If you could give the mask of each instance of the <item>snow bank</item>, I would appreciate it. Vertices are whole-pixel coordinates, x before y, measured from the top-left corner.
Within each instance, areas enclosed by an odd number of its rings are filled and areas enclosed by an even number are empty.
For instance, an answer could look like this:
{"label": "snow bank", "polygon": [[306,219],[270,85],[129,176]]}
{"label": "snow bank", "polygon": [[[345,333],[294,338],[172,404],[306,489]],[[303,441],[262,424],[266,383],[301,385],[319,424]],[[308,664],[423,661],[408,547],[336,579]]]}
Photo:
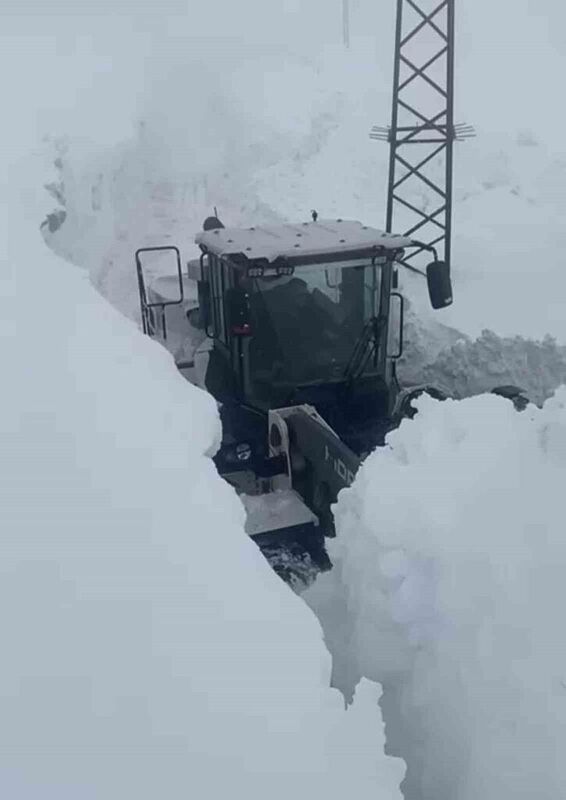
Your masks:
{"label": "snow bank", "polygon": [[262,797],[342,798],[353,789],[357,797],[398,799],[403,763],[385,755],[377,687],[363,682],[353,709],[345,712],[342,695],[329,687],[329,656],[322,643],[319,624],[299,598],[275,575],[243,529],[245,512],[233,490],[218,477],[210,456],[219,440],[219,420],[213,399],[183,381],[168,354],[104,301],[93,289],[86,274],[50,255],[38,232],[46,201],[38,192],[45,166],[40,157],[18,161],[6,174],[11,197],[2,196],[0,295],[2,390],[0,394],[0,478],[2,489],[0,512],[0,626],[3,641],[0,668],[0,795],[7,798],[118,799]]}
{"label": "snow bank", "polygon": [[526,339],[520,336],[501,337],[491,331],[485,331],[476,339],[471,339],[460,332],[441,323],[423,319],[414,310],[409,301],[405,320],[405,353],[399,364],[399,376],[403,385],[407,386],[425,383],[442,389],[448,396],[459,399],[489,392],[498,386],[511,385],[520,386],[533,402],[540,405],[553,394],[559,386],[566,383],[566,347],[560,345],[549,335],[541,341]]}
{"label": "snow bank", "polygon": [[333,681],[348,694],[360,675],[384,682],[383,702],[389,751],[405,757],[409,766],[404,796],[417,800],[494,800],[566,797],[566,767],[561,755],[566,745],[566,649],[563,618],[566,548],[563,532],[563,486],[566,463],[566,390],[562,390],[540,410],[532,407],[518,414],[507,400],[489,396],[439,403],[425,397],[419,401],[419,414],[389,437],[389,447],[376,451],[363,465],[353,486],[341,493],[335,512],[338,535],[331,554],[337,568],[304,595],[322,618],[329,647],[337,654]]}
{"label": "snow bank", "polygon": [[463,339],[443,351],[421,371],[425,382],[444,388],[452,397],[461,398],[490,391],[497,386],[513,384],[523,388],[529,398],[535,403],[540,404],[553,395],[559,386],[566,383],[566,347],[558,345],[555,340],[548,336],[541,341],[527,340],[522,337],[502,338],[489,331],[485,331],[477,340],[468,343]]}

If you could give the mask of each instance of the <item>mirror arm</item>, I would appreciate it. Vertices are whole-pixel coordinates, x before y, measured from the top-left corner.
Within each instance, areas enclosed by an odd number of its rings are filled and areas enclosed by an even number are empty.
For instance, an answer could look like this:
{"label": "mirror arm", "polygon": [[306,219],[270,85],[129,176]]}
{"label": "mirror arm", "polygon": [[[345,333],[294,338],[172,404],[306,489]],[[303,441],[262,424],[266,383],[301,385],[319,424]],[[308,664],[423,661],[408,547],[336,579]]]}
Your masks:
{"label": "mirror arm", "polygon": [[432,253],[434,257],[434,261],[438,261],[438,253],[435,247],[416,240],[412,240],[413,244],[421,249]]}

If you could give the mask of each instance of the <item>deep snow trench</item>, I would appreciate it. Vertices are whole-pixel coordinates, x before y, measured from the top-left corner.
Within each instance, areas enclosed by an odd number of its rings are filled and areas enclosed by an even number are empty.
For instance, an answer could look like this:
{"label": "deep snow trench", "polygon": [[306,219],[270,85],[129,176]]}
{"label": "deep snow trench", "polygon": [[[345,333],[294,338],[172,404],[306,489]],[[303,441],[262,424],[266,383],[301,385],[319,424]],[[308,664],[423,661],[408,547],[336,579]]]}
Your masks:
{"label": "deep snow trench", "polygon": [[[497,800],[566,797],[561,757],[564,729],[563,566],[561,483],[564,467],[564,396],[561,392],[542,408],[517,414],[506,400],[484,396],[442,405],[424,399],[418,417],[393,435],[387,448],[373,454],[335,509],[339,535],[331,552],[336,568],[303,596],[320,618],[333,660],[332,681],[349,699],[361,675],[383,683],[382,707],[387,726],[387,752],[407,759],[408,771],[404,791],[409,800]],[[43,233],[54,251],[87,270],[93,285],[124,315],[138,321],[133,252],[142,245],[178,244],[186,260],[194,254],[193,235],[216,205],[225,222],[236,225],[306,218],[314,205],[322,214],[359,217],[373,224],[384,215],[375,187],[384,185],[386,157],[367,141],[366,130],[388,114],[389,96],[375,76],[382,68],[368,46],[345,58],[287,60],[284,72],[252,59],[226,83],[193,62],[176,76],[162,75],[152,87],[154,104],[142,112],[135,130],[120,145],[100,150],[71,139],[54,142],[51,194],[66,218],[59,230]],[[482,57],[468,60],[462,80],[473,98],[481,136],[458,154],[455,220],[455,305],[434,318],[423,305],[423,285],[406,275],[402,286],[410,301],[403,381],[436,384],[456,398],[469,398],[502,384],[518,384],[540,405],[566,380],[563,244],[566,161],[558,143],[549,144],[541,131],[524,130],[523,96],[496,127],[484,88],[499,62],[497,47],[488,48],[496,23],[488,30],[472,8],[466,23],[486,45]],[[336,768],[345,787],[357,763],[353,749],[365,744],[363,773],[384,744],[372,727],[372,690],[364,684],[356,714],[368,713],[360,726],[339,738],[351,761]],[[379,760],[376,780],[399,780],[399,769]],[[194,68],[198,78],[190,87],[187,109],[170,104],[171,95],[185,98],[187,77]],[[324,727],[313,726],[316,735],[334,725],[330,698]],[[284,739],[283,709],[270,706]],[[329,753],[317,751],[317,765],[328,764]],[[525,24],[525,47],[537,29]],[[303,721],[303,711],[295,705],[295,725]],[[265,770],[278,768],[268,752]],[[229,713],[230,698],[223,696],[222,712]],[[261,740],[260,724],[253,732],[254,741]]]}
{"label": "deep snow trench", "polygon": [[[365,463],[352,488],[342,493],[335,510],[339,537],[330,546],[334,570],[320,577],[302,596],[320,620],[333,661],[331,684],[351,700],[361,677],[380,682],[384,689],[381,705],[386,727],[386,753],[404,759],[409,768],[402,787],[406,800],[514,800],[518,797],[565,797],[565,776],[555,754],[559,752],[566,724],[563,677],[566,672],[566,651],[555,633],[561,629],[562,582],[558,568],[566,559],[561,536],[560,481],[566,462],[566,399],[563,391],[540,411],[533,407],[519,415],[507,400],[483,395],[461,403],[422,400],[418,416],[390,436],[388,447],[374,453]],[[420,314],[410,304],[407,319],[408,350],[400,372],[406,381],[436,384],[459,399],[480,394],[504,383],[518,383],[541,406],[566,379],[566,351],[550,338],[540,342],[485,332],[477,340]],[[135,317],[131,280],[125,269],[136,231],[144,231],[144,243],[188,233],[181,198],[188,196],[190,184],[149,183],[148,203],[137,208],[131,230],[115,222],[118,234],[105,258],[106,269],[94,274],[95,284]],[[59,231],[47,237],[54,249],[74,251],[65,223]],[[245,219],[250,211],[239,209],[234,218]],[[277,216],[264,208],[263,220]]]}

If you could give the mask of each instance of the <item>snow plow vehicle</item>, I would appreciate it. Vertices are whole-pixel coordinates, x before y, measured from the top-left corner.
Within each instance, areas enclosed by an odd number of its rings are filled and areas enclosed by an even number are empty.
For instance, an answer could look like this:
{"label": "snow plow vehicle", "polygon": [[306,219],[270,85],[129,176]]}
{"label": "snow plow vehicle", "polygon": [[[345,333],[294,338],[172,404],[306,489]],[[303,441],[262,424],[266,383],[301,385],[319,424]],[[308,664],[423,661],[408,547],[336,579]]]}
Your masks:
{"label": "snow plow vehicle", "polygon": [[[351,483],[363,458],[410,412],[412,398],[425,391],[435,394],[434,387],[400,387],[395,367],[403,352],[403,295],[398,291],[397,263],[408,249],[427,247],[406,237],[389,234],[355,221],[325,220],[247,228],[224,228],[218,218],[209,218],[196,238],[202,256],[183,267],[177,248],[145,248],[135,252],[143,330],[173,352],[179,370],[191,381],[209,391],[218,402],[223,425],[223,441],[215,460],[219,472],[239,492],[247,511],[247,531],[267,554],[305,550],[319,570],[330,566],[323,539],[334,534],[331,508],[340,490]],[[442,309],[453,302],[449,269],[432,248],[427,278],[431,306]],[[176,273],[148,282],[144,259],[171,254],[176,258]],[[275,565],[285,578],[287,567]]]}
{"label": "snow plow vehicle", "polygon": [[[181,372],[191,381],[207,389],[219,403],[224,438],[215,459],[220,474],[236,488],[247,510],[247,530],[285,580],[297,575],[297,551],[306,553],[319,570],[330,566],[323,542],[335,533],[331,508],[340,490],[350,484],[364,458],[404,419],[416,413],[411,401],[424,392],[442,400],[447,396],[437,388],[425,385],[401,387],[396,366],[403,353],[404,299],[398,288],[399,267],[425,276],[432,308],[441,309],[451,304],[450,254],[452,230],[453,144],[474,135],[472,126],[454,123],[454,0],[444,0],[433,10],[419,7],[415,0],[397,0],[391,125],[373,127],[370,137],[390,144],[385,232],[351,220],[319,220],[315,211],[310,222],[225,229],[215,212],[195,238],[202,255],[184,267],[177,247],[142,247],[135,255],[143,332],[167,346]],[[177,268],[148,282],[147,257],[161,258],[173,254]],[[506,386],[492,389],[522,410],[529,401],[518,387]],[[422,86],[434,89],[433,100]],[[401,226],[404,235],[390,233]]]}

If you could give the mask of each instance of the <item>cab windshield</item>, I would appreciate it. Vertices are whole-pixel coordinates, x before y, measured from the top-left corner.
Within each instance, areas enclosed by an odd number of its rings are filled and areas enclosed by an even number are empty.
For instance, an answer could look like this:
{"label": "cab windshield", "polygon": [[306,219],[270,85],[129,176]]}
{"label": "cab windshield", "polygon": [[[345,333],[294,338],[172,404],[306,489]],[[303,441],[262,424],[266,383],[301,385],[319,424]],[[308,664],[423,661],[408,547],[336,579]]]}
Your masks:
{"label": "cab windshield", "polygon": [[297,268],[293,276],[269,276],[247,279],[245,287],[249,294],[252,329],[258,333],[250,339],[250,362],[252,379],[277,385],[294,386],[333,382],[343,379],[357,342],[368,320],[377,315],[380,301],[380,267],[360,260]]}

